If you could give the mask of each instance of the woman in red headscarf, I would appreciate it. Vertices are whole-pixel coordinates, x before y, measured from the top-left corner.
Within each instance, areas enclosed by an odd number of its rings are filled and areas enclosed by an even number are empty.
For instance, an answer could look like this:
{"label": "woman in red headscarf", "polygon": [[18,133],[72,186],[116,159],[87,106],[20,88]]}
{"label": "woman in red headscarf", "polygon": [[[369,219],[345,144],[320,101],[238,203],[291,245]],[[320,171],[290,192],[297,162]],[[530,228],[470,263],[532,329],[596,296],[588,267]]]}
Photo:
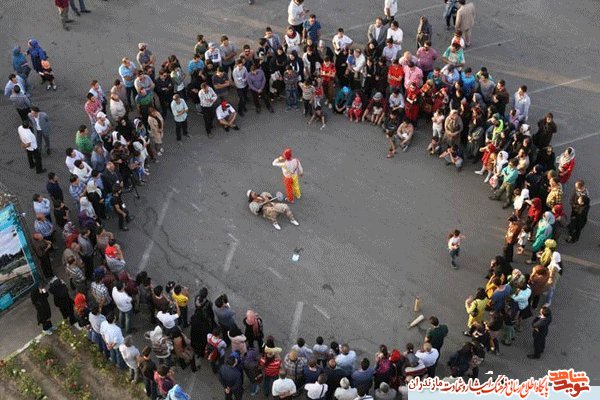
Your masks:
{"label": "woman in red headscarf", "polygon": [[303,169],[299,160],[292,157],[292,151],[290,148],[286,148],[281,155],[273,161],[272,165],[279,167],[282,169],[284,183],[286,191],[286,195],[287,199],[290,203],[294,203],[294,197],[300,199],[301,195],[298,176],[303,177]]}
{"label": "woman in red headscarf", "polygon": [[419,115],[420,108],[419,104],[421,92],[414,82],[411,82],[406,92],[405,113],[405,117],[411,121],[415,126]]}
{"label": "woman in red headscarf", "polygon": [[255,348],[258,350],[262,349],[264,333],[263,332],[263,325],[262,318],[252,310],[248,310],[246,313],[246,317],[244,318],[243,323],[245,327],[245,334],[249,347],[254,347],[255,340],[257,345]]}
{"label": "woman in red headscarf", "polygon": [[566,214],[564,213],[563,204],[557,204],[553,206],[551,212],[555,218],[555,222],[553,228],[552,238],[556,241],[558,240],[568,223]]}

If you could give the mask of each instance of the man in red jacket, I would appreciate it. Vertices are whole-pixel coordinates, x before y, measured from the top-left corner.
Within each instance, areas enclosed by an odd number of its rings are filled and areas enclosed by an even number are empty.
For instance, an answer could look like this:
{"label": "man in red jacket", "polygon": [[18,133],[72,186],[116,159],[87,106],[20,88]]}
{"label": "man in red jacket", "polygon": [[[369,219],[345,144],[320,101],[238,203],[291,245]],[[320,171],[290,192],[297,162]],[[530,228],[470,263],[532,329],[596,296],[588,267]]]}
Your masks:
{"label": "man in red jacket", "polygon": [[74,21],[68,18],[69,5],[69,1],[67,0],[55,0],[55,5],[57,6],[61,20],[62,25],[63,29],[69,31],[69,27],[66,24],[71,22]]}

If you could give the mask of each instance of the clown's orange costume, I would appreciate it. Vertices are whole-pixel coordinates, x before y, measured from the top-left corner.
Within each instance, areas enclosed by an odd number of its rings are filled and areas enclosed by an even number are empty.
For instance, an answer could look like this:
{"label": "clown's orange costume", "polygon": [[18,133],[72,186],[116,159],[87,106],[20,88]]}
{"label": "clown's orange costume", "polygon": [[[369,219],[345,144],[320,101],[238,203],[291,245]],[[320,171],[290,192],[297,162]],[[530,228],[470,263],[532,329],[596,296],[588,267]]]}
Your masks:
{"label": "clown's orange costume", "polygon": [[293,203],[295,198],[301,198],[301,193],[299,183],[298,176],[303,176],[303,169],[300,161],[296,158],[292,158],[292,150],[288,148],[283,151],[282,155],[276,158],[271,165],[282,168],[283,177],[286,193],[286,197],[289,202]]}

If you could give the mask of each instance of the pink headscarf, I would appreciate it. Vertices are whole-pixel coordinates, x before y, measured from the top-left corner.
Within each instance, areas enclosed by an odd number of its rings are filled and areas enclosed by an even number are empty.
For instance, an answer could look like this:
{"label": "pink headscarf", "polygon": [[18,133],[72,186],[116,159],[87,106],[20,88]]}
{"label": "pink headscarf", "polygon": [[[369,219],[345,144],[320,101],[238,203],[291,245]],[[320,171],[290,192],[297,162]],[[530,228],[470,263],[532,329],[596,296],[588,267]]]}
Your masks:
{"label": "pink headscarf", "polygon": [[246,313],[246,321],[247,325],[251,326],[253,330],[253,332],[255,336],[259,336],[260,328],[258,318],[256,314],[253,310],[248,310]]}

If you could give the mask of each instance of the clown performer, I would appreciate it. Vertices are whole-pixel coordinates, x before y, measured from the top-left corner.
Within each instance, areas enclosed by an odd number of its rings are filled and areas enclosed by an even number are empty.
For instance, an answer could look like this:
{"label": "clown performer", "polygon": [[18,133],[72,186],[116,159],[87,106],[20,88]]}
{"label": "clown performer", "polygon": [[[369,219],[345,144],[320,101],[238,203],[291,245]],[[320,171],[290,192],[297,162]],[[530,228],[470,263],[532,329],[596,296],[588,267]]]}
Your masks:
{"label": "clown performer", "polygon": [[282,169],[283,177],[286,193],[286,197],[289,203],[294,203],[294,197],[300,199],[301,193],[299,184],[298,175],[301,177],[304,175],[302,166],[300,162],[297,158],[292,158],[292,151],[290,148],[286,148],[281,155],[273,161],[272,165]]}

